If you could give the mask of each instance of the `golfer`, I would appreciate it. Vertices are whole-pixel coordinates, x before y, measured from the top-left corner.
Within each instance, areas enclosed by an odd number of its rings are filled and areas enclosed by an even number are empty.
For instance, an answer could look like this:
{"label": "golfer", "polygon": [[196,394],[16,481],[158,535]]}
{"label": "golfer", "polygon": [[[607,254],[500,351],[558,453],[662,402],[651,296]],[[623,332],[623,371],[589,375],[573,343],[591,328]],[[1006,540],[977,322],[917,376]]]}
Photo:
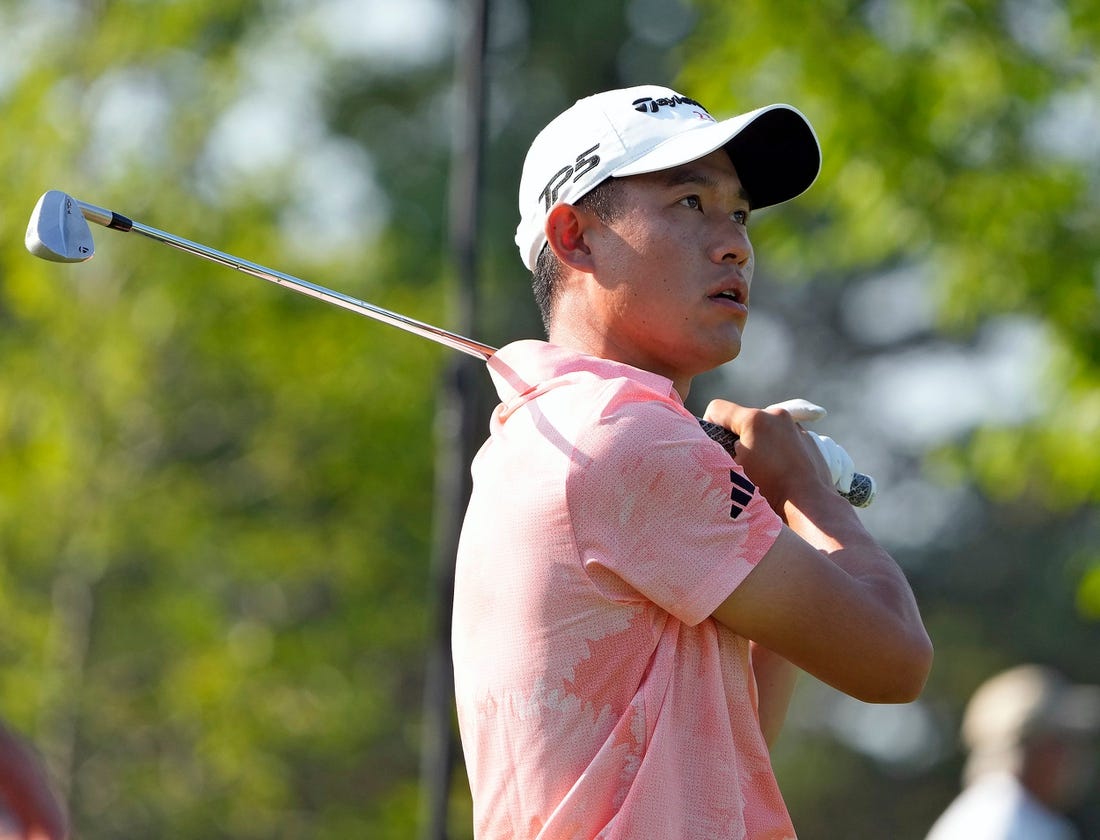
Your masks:
{"label": "golfer", "polygon": [[710,439],[684,405],[694,377],[737,357],[749,311],[754,260],[749,234],[751,213],[802,194],[818,176],[821,153],[812,127],[796,109],[778,104],[719,122],[689,97],[662,87],[644,86],[596,94],[575,103],[534,138],[520,183],[517,246],[532,279],[550,341],[523,340],[504,347],[488,362],[500,397],[486,442],[473,463],[474,486],[459,547],[453,626],[453,647],[459,722],[479,840],[553,839],[690,840],[796,837],[769,761],[769,745],[780,731],[799,668],[865,702],[907,702],[920,695],[933,652],[907,579],[841,496],[817,446],[786,411],[712,401],[705,417],[739,435],[735,459]]}

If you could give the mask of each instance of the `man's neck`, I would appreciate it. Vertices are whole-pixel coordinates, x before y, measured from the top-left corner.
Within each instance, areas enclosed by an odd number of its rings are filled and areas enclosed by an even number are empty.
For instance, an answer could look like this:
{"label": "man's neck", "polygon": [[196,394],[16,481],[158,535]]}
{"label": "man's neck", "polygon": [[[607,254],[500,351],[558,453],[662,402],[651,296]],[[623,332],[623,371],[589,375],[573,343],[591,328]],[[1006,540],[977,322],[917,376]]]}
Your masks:
{"label": "man's neck", "polygon": [[646,363],[627,350],[618,346],[605,334],[584,327],[578,328],[578,324],[584,324],[583,320],[574,320],[560,319],[570,326],[560,329],[552,325],[548,335],[548,341],[553,344],[573,350],[580,353],[629,365],[670,379],[682,403],[686,401],[693,377],[689,376],[679,376]]}

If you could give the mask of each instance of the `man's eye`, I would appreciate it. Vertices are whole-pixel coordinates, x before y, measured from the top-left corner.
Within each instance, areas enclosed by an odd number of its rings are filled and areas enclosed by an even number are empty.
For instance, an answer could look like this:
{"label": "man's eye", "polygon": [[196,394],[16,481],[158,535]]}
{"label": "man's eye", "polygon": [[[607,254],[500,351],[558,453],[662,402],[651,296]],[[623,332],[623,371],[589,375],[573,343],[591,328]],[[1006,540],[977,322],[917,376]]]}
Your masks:
{"label": "man's eye", "polygon": [[749,219],[749,210],[737,210],[730,214],[731,219],[732,219],[739,224],[746,225]]}
{"label": "man's eye", "polygon": [[680,200],[680,203],[692,209],[698,210],[702,210],[702,202],[698,195],[690,195]]}

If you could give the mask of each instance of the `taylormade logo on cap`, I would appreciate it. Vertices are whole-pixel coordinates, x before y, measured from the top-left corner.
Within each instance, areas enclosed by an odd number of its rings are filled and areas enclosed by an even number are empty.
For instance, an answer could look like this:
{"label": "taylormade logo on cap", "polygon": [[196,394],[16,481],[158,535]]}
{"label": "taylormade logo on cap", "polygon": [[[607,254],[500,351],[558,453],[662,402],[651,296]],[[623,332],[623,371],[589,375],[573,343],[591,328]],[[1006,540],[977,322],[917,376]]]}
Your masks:
{"label": "taylormade logo on cap", "polygon": [[[575,165],[568,165],[558,170],[539,195],[547,212],[557,202],[562,186],[568,183],[583,183],[583,177],[598,166],[602,160],[595,152],[600,148],[598,144],[578,155]],[[631,102],[633,109],[641,113],[657,113],[662,106],[674,108],[679,105],[691,105],[698,109],[691,112],[696,119],[714,122],[714,120],[699,103],[694,100],[677,95],[669,97],[654,98],[646,96]]]}
{"label": "taylormade logo on cap", "polygon": [[532,271],[545,242],[545,219],[556,204],[574,203],[607,178],[654,172],[693,161],[726,145],[755,209],[797,197],[811,185],[820,168],[820,148],[808,120],[788,105],[772,105],[723,121],[716,121],[700,103],[667,88],[649,85],[610,91],[581,99],[546,126],[533,141],[525,162],[519,190],[520,221],[515,240],[525,265]]}

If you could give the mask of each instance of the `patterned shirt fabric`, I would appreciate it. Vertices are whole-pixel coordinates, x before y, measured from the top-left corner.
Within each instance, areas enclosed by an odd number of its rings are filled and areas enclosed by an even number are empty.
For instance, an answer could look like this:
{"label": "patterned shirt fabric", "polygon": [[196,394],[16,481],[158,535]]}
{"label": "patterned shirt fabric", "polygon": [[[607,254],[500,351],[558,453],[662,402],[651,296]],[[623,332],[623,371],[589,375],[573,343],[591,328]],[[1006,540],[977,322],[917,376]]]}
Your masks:
{"label": "patterned shirt fabric", "polygon": [[476,837],[480,840],[588,840],[784,840],[795,836],[760,729],[750,644],[709,616],[738,585],[776,540],[782,523],[726,452],[707,437],[665,377],[537,341],[521,341],[500,350],[488,364],[502,401],[493,414],[489,437],[473,463],[474,486],[458,552],[453,621],[453,649],[459,726],[473,798]]}

